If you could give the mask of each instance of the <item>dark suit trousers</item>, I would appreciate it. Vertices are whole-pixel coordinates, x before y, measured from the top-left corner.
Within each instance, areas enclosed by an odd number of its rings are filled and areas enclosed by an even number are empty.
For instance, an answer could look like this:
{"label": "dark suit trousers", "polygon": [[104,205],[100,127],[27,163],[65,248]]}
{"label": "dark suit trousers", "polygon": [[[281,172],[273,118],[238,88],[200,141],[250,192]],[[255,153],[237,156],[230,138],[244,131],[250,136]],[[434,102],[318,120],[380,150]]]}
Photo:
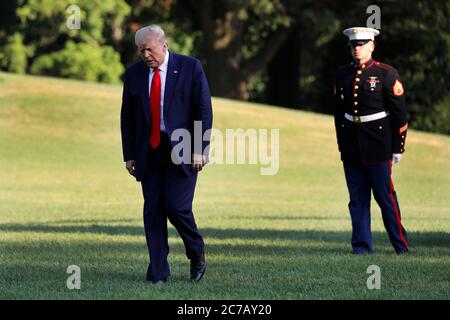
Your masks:
{"label": "dark suit trousers", "polygon": [[188,259],[200,259],[204,253],[204,242],[198,231],[192,211],[192,204],[197,177],[197,173],[188,177],[179,165],[175,165],[171,160],[171,144],[166,134],[161,133],[161,143],[155,150],[150,147],[150,153],[145,176],[141,183],[144,197],[144,224],[147,244],[150,258],[150,262],[147,272],[147,280],[154,282],[164,279],[170,275],[170,270],[167,258],[169,253],[167,222],[167,218],[179,233],[183,241]]}

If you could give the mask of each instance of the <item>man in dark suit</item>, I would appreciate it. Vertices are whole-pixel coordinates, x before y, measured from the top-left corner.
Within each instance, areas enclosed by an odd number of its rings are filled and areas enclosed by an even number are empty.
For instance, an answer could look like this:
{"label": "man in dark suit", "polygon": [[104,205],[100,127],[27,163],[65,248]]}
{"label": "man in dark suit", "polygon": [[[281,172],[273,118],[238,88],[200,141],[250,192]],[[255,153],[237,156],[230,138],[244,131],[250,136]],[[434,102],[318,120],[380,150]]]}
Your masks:
{"label": "man in dark suit", "polygon": [[[187,256],[191,263],[190,281],[199,281],[204,275],[206,268],[204,242],[197,228],[192,211],[192,203],[198,173],[206,163],[209,140],[206,135],[212,124],[212,114],[211,99],[208,84],[200,62],[194,58],[173,53],[168,51],[168,44],[163,30],[157,24],[139,29],[134,37],[142,60],[128,67],[125,71],[121,113],[121,125],[123,156],[128,172],[141,182],[144,199],[144,225],[150,261],[147,271],[147,280],[156,283],[165,282],[170,275],[170,270],[167,258],[169,251],[168,241],[167,218],[177,230],[183,240]],[[187,162],[180,159],[186,159],[186,155],[172,153],[174,146],[181,142],[171,140],[172,134],[175,130],[183,130],[189,133],[191,138],[183,150],[192,154]],[[201,124],[202,137],[194,137],[194,122]],[[201,150],[193,149],[194,138],[201,139]],[[198,151],[193,154],[190,150]]]}
{"label": "man in dark suit", "polygon": [[370,28],[356,27],[343,30],[344,34],[349,37],[349,43],[354,61],[341,67],[337,73],[335,81],[335,123],[338,146],[344,166],[345,175],[350,197],[349,206],[353,229],[352,242],[353,253],[358,254],[372,253],[373,247],[370,226],[370,205],[372,192],[381,209],[384,224],[396,253],[401,254],[408,251],[408,240],[406,231],[402,225],[399,205],[391,176],[393,163],[399,162],[405,149],[405,140],[408,126],[406,118],[405,95],[397,70],[391,66],[373,60],[372,53],[375,47],[374,36],[378,35],[380,31]]}

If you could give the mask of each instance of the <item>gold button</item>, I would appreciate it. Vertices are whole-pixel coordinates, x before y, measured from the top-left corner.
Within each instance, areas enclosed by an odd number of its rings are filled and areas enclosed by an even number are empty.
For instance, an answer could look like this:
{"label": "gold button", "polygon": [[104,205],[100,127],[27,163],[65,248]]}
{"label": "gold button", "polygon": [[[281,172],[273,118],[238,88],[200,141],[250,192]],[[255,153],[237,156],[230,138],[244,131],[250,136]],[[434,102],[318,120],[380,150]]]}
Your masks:
{"label": "gold button", "polygon": [[406,136],[402,136],[402,139],[406,138],[404,137]]}
{"label": "gold button", "polygon": [[361,74],[362,73],[359,69],[357,72],[357,74]]}
{"label": "gold button", "polygon": [[358,82],[361,80],[358,78],[354,79]]}
{"label": "gold button", "polygon": [[405,150],[402,149],[399,151],[403,152]]}
{"label": "gold button", "polygon": [[357,112],[358,114],[358,110],[354,110],[355,115]]}
{"label": "gold button", "polygon": [[355,92],[354,97],[357,97],[359,95],[356,93]]}
{"label": "gold button", "polygon": [[355,105],[357,105],[359,103],[355,101],[354,104]]}
{"label": "gold button", "polygon": [[404,145],[403,141],[401,144],[402,145]]}
{"label": "gold button", "polygon": [[358,89],[358,87],[359,86],[355,85],[355,89]]}
{"label": "gold button", "polygon": [[360,67],[364,68],[365,66],[365,64],[364,64]]}
{"label": "gold button", "polygon": [[340,125],[343,127],[344,127],[344,124]]}
{"label": "gold button", "polygon": [[379,126],[379,129],[382,130],[382,126]]}
{"label": "gold button", "polygon": [[371,91],[374,91],[374,88],[371,88]]}

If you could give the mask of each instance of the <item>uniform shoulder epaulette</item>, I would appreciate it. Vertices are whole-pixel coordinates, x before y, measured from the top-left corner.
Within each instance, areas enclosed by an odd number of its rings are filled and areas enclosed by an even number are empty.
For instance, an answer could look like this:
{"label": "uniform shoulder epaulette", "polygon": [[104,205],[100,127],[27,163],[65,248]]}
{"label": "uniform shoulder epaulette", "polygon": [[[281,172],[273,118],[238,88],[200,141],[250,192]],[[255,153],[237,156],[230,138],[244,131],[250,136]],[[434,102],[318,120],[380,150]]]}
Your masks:
{"label": "uniform shoulder epaulette", "polygon": [[375,66],[376,66],[383,69],[388,70],[394,68],[391,65],[376,61],[374,62]]}

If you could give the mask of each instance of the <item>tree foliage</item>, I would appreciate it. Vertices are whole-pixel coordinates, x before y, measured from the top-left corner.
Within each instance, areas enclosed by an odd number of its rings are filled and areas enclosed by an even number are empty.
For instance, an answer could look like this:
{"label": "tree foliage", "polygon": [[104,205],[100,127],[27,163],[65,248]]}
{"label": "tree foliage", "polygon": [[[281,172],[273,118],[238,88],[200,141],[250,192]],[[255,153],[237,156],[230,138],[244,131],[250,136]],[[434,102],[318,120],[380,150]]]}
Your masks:
{"label": "tree foliage", "polygon": [[6,70],[12,72],[21,74],[25,73],[27,65],[27,61],[28,51],[23,42],[23,36],[19,33],[14,33],[6,39],[6,44],[0,48],[0,66]]}
{"label": "tree foliage", "polygon": [[[23,45],[27,47],[28,57],[28,71],[32,73],[45,74],[87,80],[114,83],[119,81],[119,77],[123,69],[118,52],[123,36],[123,21],[130,11],[128,4],[121,0],[19,0],[16,10],[18,21],[16,34],[23,35]],[[71,29],[66,25],[71,12],[66,11],[71,4],[79,7],[81,24],[80,29]],[[17,38],[14,46],[19,49],[19,43]]]}
{"label": "tree foliage", "polygon": [[77,79],[110,83],[118,83],[121,75],[124,69],[121,63],[119,54],[110,46],[97,46],[84,43],[76,43],[68,41],[64,49],[41,56],[35,60],[31,67],[31,73],[49,75]]}

